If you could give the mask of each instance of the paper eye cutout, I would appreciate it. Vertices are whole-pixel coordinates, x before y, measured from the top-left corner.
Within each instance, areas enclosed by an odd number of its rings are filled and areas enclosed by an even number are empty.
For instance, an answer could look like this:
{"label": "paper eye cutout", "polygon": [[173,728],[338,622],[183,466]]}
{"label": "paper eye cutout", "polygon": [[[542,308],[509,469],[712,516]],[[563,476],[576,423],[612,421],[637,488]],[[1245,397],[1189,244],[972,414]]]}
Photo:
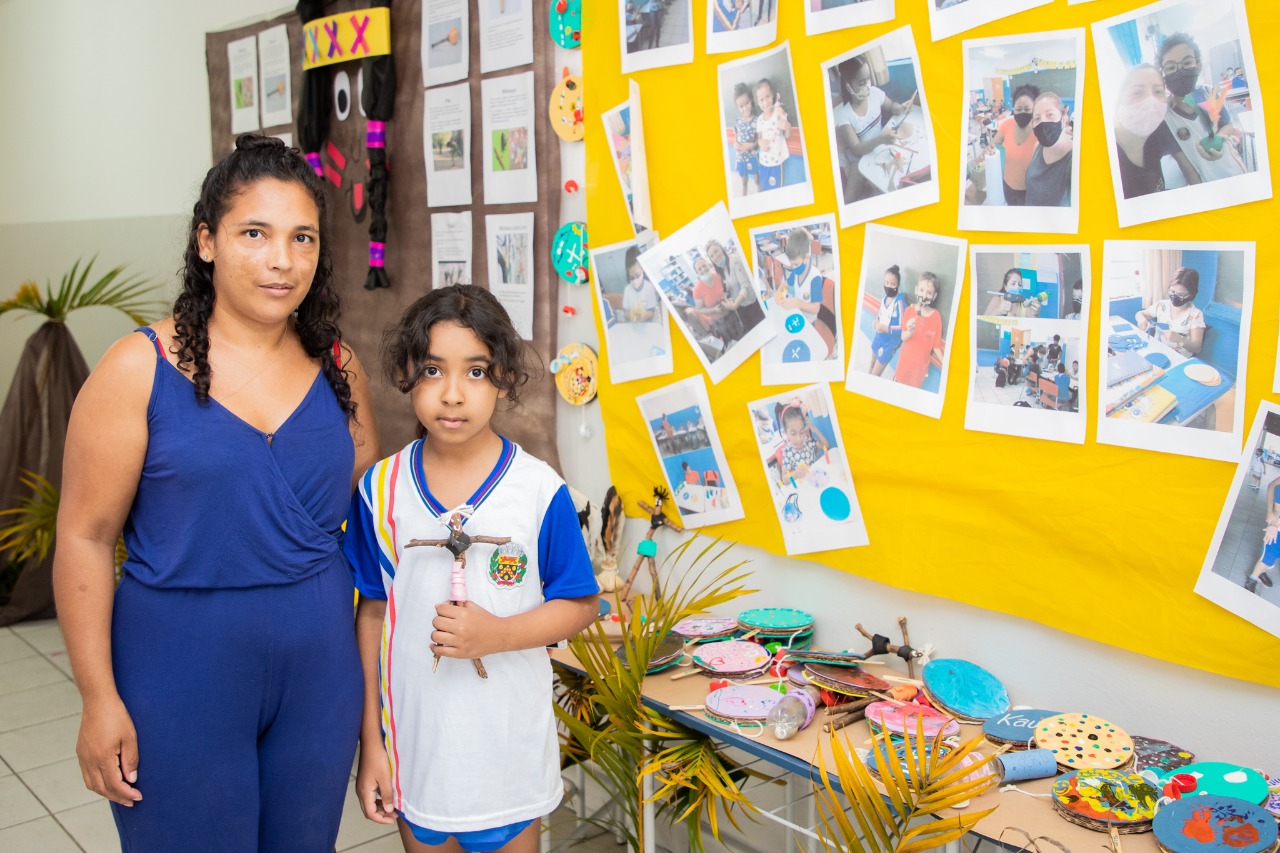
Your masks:
{"label": "paper eye cutout", "polygon": [[363,65],[357,72],[355,94],[355,102],[362,117],[367,117],[363,105],[363,89],[364,85],[363,74]]}
{"label": "paper eye cutout", "polygon": [[335,74],[333,83],[334,89],[334,110],[339,121],[345,121],[349,116],[351,109],[351,99],[352,95],[350,78],[347,71],[343,70]]}

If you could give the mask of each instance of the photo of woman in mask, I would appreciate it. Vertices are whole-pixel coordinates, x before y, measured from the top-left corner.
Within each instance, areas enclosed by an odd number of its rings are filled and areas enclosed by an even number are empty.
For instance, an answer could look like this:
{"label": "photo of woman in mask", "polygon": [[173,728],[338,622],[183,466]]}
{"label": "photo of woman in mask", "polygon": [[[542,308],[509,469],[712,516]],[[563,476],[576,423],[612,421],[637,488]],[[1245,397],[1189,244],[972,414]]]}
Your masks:
{"label": "photo of woman in mask", "polygon": [[[1009,316],[1023,318],[1039,317],[1041,306],[1039,299],[1029,294],[1018,293],[1024,285],[1022,274],[1018,268],[1010,268],[1005,273],[998,293],[993,295],[982,316]],[[1010,289],[1015,291],[1014,295],[1009,294]]]}
{"label": "photo of woman in mask", "polygon": [[1025,205],[1032,207],[1071,207],[1072,169],[1074,142],[1068,113],[1060,96],[1053,92],[1042,92],[1034,101],[1031,126],[1039,146],[1033,154],[1025,175],[1026,188]]}
{"label": "photo of woman in mask", "polygon": [[1134,322],[1139,329],[1157,337],[1185,355],[1192,356],[1199,354],[1203,346],[1205,330],[1207,326],[1203,312],[1192,303],[1199,291],[1199,273],[1192,268],[1180,267],[1174,273],[1166,289],[1166,298],[1137,312]]}
{"label": "photo of woman in mask", "polygon": [[1161,161],[1169,156],[1176,162],[1187,184],[1200,184],[1200,176],[1175,139],[1165,119],[1170,108],[1168,94],[1161,71],[1151,64],[1140,64],[1128,70],[1121,84],[1120,97],[1115,116],[1116,153],[1123,194],[1126,199],[1166,190]]}
{"label": "photo of woman in mask", "polygon": [[1003,178],[1005,204],[1011,206],[1022,206],[1026,204],[1026,171],[1039,144],[1031,126],[1034,103],[1040,92],[1038,87],[1025,83],[1014,91],[1012,113],[998,123],[996,134],[988,149],[988,156],[997,155],[997,148],[1003,148],[1004,154]]}

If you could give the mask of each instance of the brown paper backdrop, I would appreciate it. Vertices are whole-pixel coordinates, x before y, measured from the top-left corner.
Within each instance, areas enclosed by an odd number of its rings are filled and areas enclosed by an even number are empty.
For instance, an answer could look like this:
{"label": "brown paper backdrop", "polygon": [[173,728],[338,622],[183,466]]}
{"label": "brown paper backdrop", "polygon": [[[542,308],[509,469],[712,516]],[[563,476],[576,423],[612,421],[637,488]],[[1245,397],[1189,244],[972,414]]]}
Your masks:
{"label": "brown paper backdrop", "polygon": [[[549,246],[559,219],[560,181],[559,141],[546,120],[548,99],[558,77],[545,7],[534,7],[534,64],[484,75],[492,78],[533,70],[535,78],[535,140],[538,169],[538,201],[532,204],[486,205],[483,198],[482,114],[480,96],[478,1],[470,0],[470,51],[472,206],[427,209],[423,136],[424,91],[421,72],[421,0],[399,0],[392,5],[392,41],[397,81],[394,113],[386,131],[390,181],[387,210],[386,269],[392,286],[389,290],[365,291],[369,214],[357,224],[349,202],[350,185],[366,178],[364,139],[366,123],[355,102],[359,60],[330,66],[334,73],[345,69],[351,77],[353,105],[345,122],[331,116],[328,138],[348,161],[341,190],[326,180],[335,280],[343,306],[340,328],[373,375],[373,401],[384,455],[396,451],[415,436],[418,425],[407,400],[377,373],[380,334],[417,298],[431,289],[431,212],[458,212],[471,209],[473,225],[472,275],[475,283],[487,286],[486,214],[534,212],[534,348],[541,370],[522,394],[521,408],[509,413],[499,410],[493,421],[495,429],[559,470],[556,440],[556,391],[546,366],[555,355],[556,309],[559,283],[550,267]],[[301,22],[293,13],[265,22],[205,35],[214,160],[232,150],[227,44],[285,22],[290,38],[295,120],[301,88]],[[328,15],[366,7],[366,3],[343,0],[326,5]],[[298,142],[294,126],[263,128],[264,134],[294,133],[294,145]]]}

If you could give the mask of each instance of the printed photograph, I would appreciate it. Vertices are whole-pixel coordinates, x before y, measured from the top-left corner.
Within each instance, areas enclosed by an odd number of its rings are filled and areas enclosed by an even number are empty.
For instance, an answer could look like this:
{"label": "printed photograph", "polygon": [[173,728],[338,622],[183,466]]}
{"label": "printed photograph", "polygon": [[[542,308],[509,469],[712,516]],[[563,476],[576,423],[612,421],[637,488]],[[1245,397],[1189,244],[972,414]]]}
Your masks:
{"label": "printed photograph", "polygon": [[657,283],[660,294],[670,313],[714,383],[718,383],[773,336],[773,328],[766,320],[760,298],[750,274],[747,260],[722,202],[718,204],[672,235],[640,255],[639,264],[650,280]]}
{"label": "printed photograph", "polygon": [[253,107],[256,102],[255,90],[256,85],[254,76],[247,76],[233,80],[234,96],[234,109],[242,109]]}
{"label": "printed photograph", "polygon": [[691,62],[693,58],[693,0],[618,0],[618,8],[622,54],[622,73],[626,74],[651,68]]}
{"label": "printed photograph", "polygon": [[805,23],[806,35],[811,36],[836,30],[892,20],[895,12],[895,0],[804,0]]}
{"label": "printed photograph", "polygon": [[932,40],[938,41],[979,26],[1051,2],[1051,0],[927,0]]}
{"label": "printed photograph", "polygon": [[429,24],[427,35],[428,41],[426,55],[428,66],[432,68],[439,68],[459,64],[462,60],[463,48],[462,41],[462,18],[453,18]]}
{"label": "printed photograph", "polygon": [[948,343],[954,332],[957,301],[964,282],[966,240],[881,226],[872,224],[866,227],[859,297],[851,341],[852,349],[846,385],[847,390],[931,417],[940,417],[950,353]]}
{"label": "printed photograph", "polygon": [[637,401],[662,469],[663,475],[685,528],[696,528],[744,517],[744,512],[715,426],[703,376],[697,375],[638,397]]}
{"label": "printed photograph", "polygon": [[724,63],[718,69],[719,103],[730,216],[734,218],[808,204],[813,201],[811,177],[805,158],[804,143],[788,44],[784,43],[776,48],[742,59]]}
{"label": "printed photograph", "polygon": [[1254,275],[1254,246],[1250,243],[1170,243],[1107,241],[1104,246],[1102,331],[1099,349],[1102,372],[1098,430],[1099,442],[1230,461],[1236,457],[1242,442],[1245,369]]}
{"label": "printed photograph", "polygon": [[648,231],[633,239],[590,250],[592,269],[591,280],[595,283],[605,334],[605,349],[611,381],[615,384],[672,372],[673,366],[668,318],[655,284],[645,273],[639,262],[639,255],[657,242],[656,232]]}
{"label": "printed photograph", "polygon": [[528,132],[526,127],[509,128],[491,131],[492,149],[492,168],[494,172],[522,170],[527,168],[528,158]]}
{"label": "printed photograph", "polygon": [[525,232],[499,233],[495,238],[495,264],[500,273],[501,284],[526,284],[530,282],[529,273],[529,234]]}
{"label": "printed photograph", "polygon": [[1194,591],[1275,636],[1280,637],[1280,540],[1280,407],[1264,401],[1260,405],[1241,456],[1210,547]]}
{"label": "printed photograph", "polygon": [[822,64],[830,147],[840,224],[843,228],[938,201],[938,187],[934,178],[936,151],[911,27],[904,27]]}
{"label": "printed photograph", "polygon": [[832,400],[829,384],[818,384],[748,403],[748,408],[778,522],[782,531],[787,554],[811,553],[869,544]]}
{"label": "printed photograph", "polygon": [[466,164],[463,131],[459,130],[437,132],[431,134],[433,166],[435,171],[448,171],[462,169]]}
{"label": "printed photograph", "polygon": [[1079,164],[1074,117],[1080,114],[1083,89],[1084,29],[970,41],[963,44],[964,76],[967,103],[961,130],[961,175],[959,229],[1074,233],[1078,228]]}
{"label": "printed photograph", "polygon": [[775,0],[707,0],[707,53],[719,53],[763,47],[773,41],[776,36],[777,11]]}
{"label": "printed photograph", "polygon": [[289,106],[285,103],[287,87],[285,74],[264,77],[264,88],[265,112],[270,113],[279,113]]}
{"label": "printed photograph", "polygon": [[1181,0],[1158,3],[1093,25],[1100,86],[1116,204],[1122,226],[1210,210],[1272,197],[1260,92],[1243,4],[1237,0]]}
{"label": "printed photograph", "polygon": [[844,356],[839,287],[840,269],[834,217],[829,215],[775,224],[752,229],[750,241],[756,288],[760,294],[776,336],[761,349],[761,385],[839,381],[844,374]]}

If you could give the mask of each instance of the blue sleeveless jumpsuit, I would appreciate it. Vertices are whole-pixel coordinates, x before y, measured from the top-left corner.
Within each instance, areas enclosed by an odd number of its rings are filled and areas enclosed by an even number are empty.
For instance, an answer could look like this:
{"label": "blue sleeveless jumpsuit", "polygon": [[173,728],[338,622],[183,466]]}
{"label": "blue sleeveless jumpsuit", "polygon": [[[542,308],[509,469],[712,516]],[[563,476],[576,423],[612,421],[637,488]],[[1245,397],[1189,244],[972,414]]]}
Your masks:
{"label": "blue sleeveless jumpsuit", "polygon": [[157,341],[158,357],[147,415],[149,438],[142,474],[124,532],[129,557],[115,598],[112,626],[112,658],[118,690],[137,730],[139,762],[137,786],[144,799],[130,808],[112,805],[124,853],[183,850],[327,853],[333,850],[357,741],[362,707],[362,676],[353,630],[353,578],[341,550],[341,526],[349,503],[354,453],[346,418],[321,372],[296,410],[273,435],[264,434],[212,400],[199,405],[191,382],[165,359]]}

